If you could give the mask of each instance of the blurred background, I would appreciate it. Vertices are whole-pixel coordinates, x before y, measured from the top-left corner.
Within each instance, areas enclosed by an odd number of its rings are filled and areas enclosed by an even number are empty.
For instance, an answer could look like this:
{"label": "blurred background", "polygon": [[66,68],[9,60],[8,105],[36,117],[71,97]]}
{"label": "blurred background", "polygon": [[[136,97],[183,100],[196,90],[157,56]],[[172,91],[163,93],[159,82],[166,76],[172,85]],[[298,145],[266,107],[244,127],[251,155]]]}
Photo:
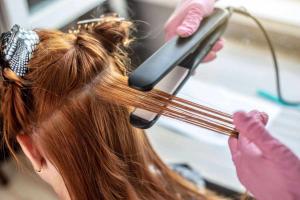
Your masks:
{"label": "blurred background", "polygon": [[[257,92],[262,91],[276,95],[274,67],[272,65],[271,55],[268,49],[267,44],[260,31],[252,21],[245,17],[234,15],[230,21],[228,28],[224,36],[226,42],[224,50],[219,53],[217,60],[199,66],[197,72],[185,86],[179,96],[231,113],[237,110],[247,110],[257,109],[267,112],[270,116],[268,127],[274,136],[278,138],[300,156],[300,106],[285,106],[259,96]],[[163,26],[179,1],[173,0],[111,0],[107,1],[101,0],[0,0],[0,32],[8,31],[13,24],[18,24],[27,28],[53,28],[65,30],[72,27],[77,20],[99,17],[101,14],[115,12],[124,17],[135,20],[138,31],[136,35],[137,39],[131,54],[135,68],[141,63],[164,43],[164,37]],[[227,137],[213,133],[209,131],[162,117],[157,124],[147,131],[153,145],[164,160],[168,163],[185,163],[192,167],[202,174],[209,188],[228,195],[235,195],[245,191],[237,179],[231,159],[227,143]],[[300,0],[219,0],[216,6],[225,7],[230,6],[243,7],[259,18],[267,29],[275,45],[279,61],[283,94],[286,99],[300,101]],[[0,200],[53,200],[58,199],[50,188],[39,179],[21,155],[21,159],[25,164],[17,165],[13,159],[8,156],[6,148],[0,148]]]}

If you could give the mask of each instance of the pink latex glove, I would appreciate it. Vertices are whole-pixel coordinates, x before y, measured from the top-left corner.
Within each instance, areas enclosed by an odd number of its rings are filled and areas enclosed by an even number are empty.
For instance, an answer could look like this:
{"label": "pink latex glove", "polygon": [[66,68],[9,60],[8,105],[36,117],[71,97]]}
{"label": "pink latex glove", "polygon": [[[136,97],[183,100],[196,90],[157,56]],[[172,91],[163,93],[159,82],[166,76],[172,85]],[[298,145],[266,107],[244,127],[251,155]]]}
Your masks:
{"label": "pink latex glove", "polygon": [[269,117],[265,113],[261,113],[257,111],[253,111],[247,114],[243,112],[238,112],[234,114],[233,118],[236,128],[240,133],[238,139],[231,137],[229,140],[229,144],[233,161],[236,167],[237,174],[240,181],[250,193],[251,192],[257,200],[293,200],[300,199],[300,160],[294,153],[276,139],[272,137],[265,127]]}
{"label": "pink latex glove", "polygon": [[[215,0],[181,0],[175,11],[172,15],[168,21],[165,26],[165,30],[166,40],[168,40],[177,35],[181,37],[188,37],[192,35],[198,29],[203,18],[207,16],[212,13],[214,6]],[[218,41],[204,60],[204,62],[210,61],[216,58],[216,53],[222,49],[224,40]]]}

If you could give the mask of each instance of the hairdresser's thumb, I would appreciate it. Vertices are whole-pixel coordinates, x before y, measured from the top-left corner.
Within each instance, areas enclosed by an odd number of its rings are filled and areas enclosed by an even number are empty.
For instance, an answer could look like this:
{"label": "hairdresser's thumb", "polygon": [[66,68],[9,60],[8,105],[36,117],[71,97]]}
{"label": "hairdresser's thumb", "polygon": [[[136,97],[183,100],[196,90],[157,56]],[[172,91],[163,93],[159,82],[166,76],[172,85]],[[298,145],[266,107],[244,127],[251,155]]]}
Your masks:
{"label": "hairdresser's thumb", "polygon": [[199,27],[201,22],[203,19],[203,14],[204,16],[202,9],[198,7],[194,7],[196,8],[191,8],[187,13],[181,24],[177,29],[177,34],[181,37],[188,37],[195,33]]}

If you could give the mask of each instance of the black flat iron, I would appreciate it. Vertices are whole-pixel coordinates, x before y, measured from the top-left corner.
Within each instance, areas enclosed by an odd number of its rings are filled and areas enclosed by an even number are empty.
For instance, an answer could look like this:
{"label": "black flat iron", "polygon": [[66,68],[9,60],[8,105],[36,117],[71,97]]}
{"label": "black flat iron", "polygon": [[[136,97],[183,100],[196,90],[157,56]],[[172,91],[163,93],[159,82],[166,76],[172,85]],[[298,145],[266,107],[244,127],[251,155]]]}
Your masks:
{"label": "black flat iron", "polygon": [[[190,77],[192,73],[198,66],[223,34],[227,26],[227,23],[231,14],[227,9],[216,8],[212,14],[205,19],[203,21],[197,32],[192,36],[188,38],[183,38],[175,37],[165,44],[134,71],[129,75],[128,85],[133,88],[142,91],[149,91],[155,88],[173,95],[177,94],[181,88]],[[154,113],[138,108],[131,113],[130,120],[131,124],[137,128],[146,129],[151,127],[159,118],[159,114]]]}

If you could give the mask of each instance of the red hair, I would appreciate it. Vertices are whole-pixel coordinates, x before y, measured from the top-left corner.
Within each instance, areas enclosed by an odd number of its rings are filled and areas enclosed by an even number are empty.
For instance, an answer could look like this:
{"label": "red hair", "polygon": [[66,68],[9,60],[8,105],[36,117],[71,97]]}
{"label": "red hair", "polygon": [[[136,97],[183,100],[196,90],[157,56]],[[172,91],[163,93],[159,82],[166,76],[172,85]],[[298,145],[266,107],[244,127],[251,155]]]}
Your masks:
{"label": "red hair", "polygon": [[[2,82],[2,111],[4,126],[4,138],[9,147],[18,134],[30,134],[36,143],[45,153],[47,157],[55,166],[62,176],[72,200],[99,199],[128,199],[132,200],[137,199],[173,200],[178,199],[205,199],[207,196],[199,192],[196,187],[173,172],[164,164],[152,148],[144,132],[131,126],[128,119],[132,109],[131,105],[135,98],[140,100],[146,95],[154,98],[157,91],[145,94],[130,89],[122,90],[126,85],[126,66],[130,63],[124,50],[131,41],[130,32],[133,23],[113,17],[105,17],[101,22],[84,28],[77,33],[63,33],[59,31],[37,30],[40,39],[40,43],[29,64],[29,72],[24,78],[19,78],[10,70],[4,70],[3,75],[8,81]],[[123,91],[132,91],[132,96]],[[141,101],[135,105],[142,106]]]}

